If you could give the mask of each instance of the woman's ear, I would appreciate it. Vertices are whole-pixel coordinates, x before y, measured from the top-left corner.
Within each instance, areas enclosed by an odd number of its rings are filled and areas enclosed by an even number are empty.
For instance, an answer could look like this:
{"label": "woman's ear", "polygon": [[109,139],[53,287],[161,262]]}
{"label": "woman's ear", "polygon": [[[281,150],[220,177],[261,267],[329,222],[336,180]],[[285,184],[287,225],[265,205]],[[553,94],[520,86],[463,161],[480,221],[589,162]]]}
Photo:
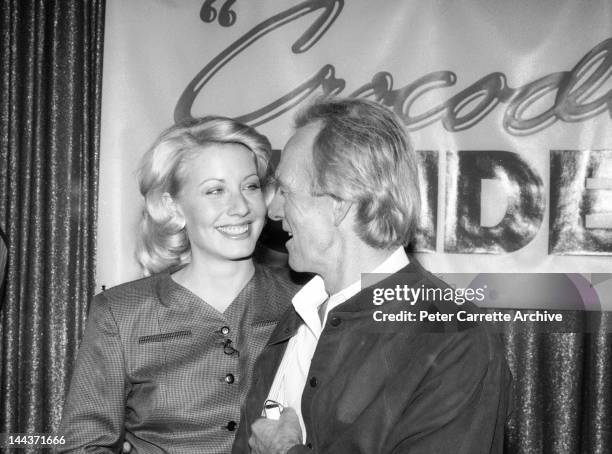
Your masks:
{"label": "woman's ear", "polygon": [[334,198],[332,202],[333,204],[334,225],[337,227],[342,223],[347,216],[350,210],[353,205],[353,202],[343,200]]}
{"label": "woman's ear", "polygon": [[168,192],[164,192],[161,197],[162,202],[166,212],[170,214],[176,221],[184,227],[185,225],[185,218],[180,206],[172,196]]}

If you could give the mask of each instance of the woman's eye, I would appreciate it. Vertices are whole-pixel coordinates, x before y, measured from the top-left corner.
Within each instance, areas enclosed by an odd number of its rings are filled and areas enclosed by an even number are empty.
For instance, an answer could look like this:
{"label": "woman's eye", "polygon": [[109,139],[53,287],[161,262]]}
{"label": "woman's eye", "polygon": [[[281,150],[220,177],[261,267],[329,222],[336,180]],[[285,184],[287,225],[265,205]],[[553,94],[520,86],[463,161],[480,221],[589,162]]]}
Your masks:
{"label": "woman's eye", "polygon": [[206,195],[218,195],[222,194],[223,190],[222,188],[212,188],[206,191]]}
{"label": "woman's eye", "polygon": [[246,185],[246,189],[250,191],[255,191],[260,189],[261,187],[259,183],[250,183]]}

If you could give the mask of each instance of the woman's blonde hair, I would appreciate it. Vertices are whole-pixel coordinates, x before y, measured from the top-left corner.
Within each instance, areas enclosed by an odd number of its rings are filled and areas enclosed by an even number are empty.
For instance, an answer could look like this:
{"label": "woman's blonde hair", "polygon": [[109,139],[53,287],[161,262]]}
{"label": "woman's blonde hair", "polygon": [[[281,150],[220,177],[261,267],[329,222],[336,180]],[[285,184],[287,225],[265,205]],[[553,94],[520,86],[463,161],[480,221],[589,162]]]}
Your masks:
{"label": "woman's blonde hair", "polygon": [[190,245],[185,228],[185,223],[168,204],[166,193],[173,197],[179,193],[186,177],[188,167],[187,162],[201,151],[203,147],[218,144],[241,144],[250,150],[254,156],[258,175],[263,187],[269,179],[271,148],[268,139],[250,127],[229,118],[214,116],[208,116],[181,122],[164,131],[142,158],[138,172],[140,191],[144,198],[144,205],[140,227],[140,238],[136,255],[146,275],[160,272],[174,266],[186,263],[190,260]]}

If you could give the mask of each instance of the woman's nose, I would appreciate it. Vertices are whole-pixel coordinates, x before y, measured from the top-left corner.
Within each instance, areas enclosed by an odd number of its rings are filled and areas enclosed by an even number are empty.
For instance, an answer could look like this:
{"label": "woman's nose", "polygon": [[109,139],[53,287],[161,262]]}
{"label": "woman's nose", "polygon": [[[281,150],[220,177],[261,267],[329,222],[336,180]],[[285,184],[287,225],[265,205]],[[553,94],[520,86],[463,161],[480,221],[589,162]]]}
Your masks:
{"label": "woman's nose", "polygon": [[233,195],[231,200],[229,214],[234,215],[244,216],[249,213],[250,209],[249,208],[248,202],[242,193],[243,192],[238,193]]}

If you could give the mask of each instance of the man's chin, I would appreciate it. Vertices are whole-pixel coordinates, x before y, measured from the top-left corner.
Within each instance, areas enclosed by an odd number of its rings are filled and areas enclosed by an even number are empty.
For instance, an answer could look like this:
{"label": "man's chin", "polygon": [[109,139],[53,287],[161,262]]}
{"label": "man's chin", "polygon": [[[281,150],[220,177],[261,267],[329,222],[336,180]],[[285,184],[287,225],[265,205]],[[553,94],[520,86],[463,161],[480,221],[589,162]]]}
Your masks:
{"label": "man's chin", "polygon": [[293,254],[289,253],[288,264],[293,271],[300,272],[309,272],[304,268],[303,263],[302,263],[296,258],[292,259],[292,255]]}
{"label": "man's chin", "polygon": [[289,254],[288,265],[294,272],[299,273],[304,273],[312,275],[313,274],[319,274],[318,270],[315,270],[313,266],[308,264],[301,260],[294,258],[292,261],[291,254]]}

